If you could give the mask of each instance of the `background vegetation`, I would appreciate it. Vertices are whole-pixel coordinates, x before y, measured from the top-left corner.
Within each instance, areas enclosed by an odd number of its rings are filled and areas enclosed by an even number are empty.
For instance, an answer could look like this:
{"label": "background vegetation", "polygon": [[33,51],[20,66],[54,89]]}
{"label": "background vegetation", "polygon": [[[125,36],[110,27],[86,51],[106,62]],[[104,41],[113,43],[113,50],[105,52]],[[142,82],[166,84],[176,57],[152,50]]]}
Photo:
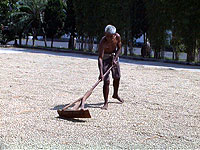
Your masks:
{"label": "background vegetation", "polygon": [[[192,62],[196,60],[199,51],[200,45],[200,1],[192,0],[141,0],[83,0],[5,0],[0,0],[0,23],[1,27],[0,34],[0,42],[4,44],[11,40],[26,38],[32,34],[34,41],[39,35],[44,37],[44,41],[46,46],[46,37],[51,38],[52,42],[51,46],[53,47],[54,38],[58,38],[64,34],[70,34],[69,48],[74,49],[74,36],[82,43],[81,50],[83,50],[83,43],[87,42],[89,46],[89,50],[92,51],[94,42],[98,43],[104,33],[104,29],[107,24],[111,24],[115,25],[122,38],[124,49],[124,55],[131,54],[131,50],[134,45],[137,38],[143,35],[145,43],[149,41],[154,52],[154,58],[163,59],[163,52],[167,48],[174,52],[174,59],[178,59],[178,53],[182,51],[187,52],[187,61]],[[169,37],[169,33],[173,33],[171,37]]]}

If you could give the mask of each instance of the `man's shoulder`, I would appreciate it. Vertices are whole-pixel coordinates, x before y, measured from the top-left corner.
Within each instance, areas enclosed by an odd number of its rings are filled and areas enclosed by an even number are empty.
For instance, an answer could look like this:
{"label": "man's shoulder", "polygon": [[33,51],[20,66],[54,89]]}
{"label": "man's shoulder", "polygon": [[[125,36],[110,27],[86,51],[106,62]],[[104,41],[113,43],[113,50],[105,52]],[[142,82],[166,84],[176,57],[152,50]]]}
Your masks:
{"label": "man's shoulder", "polygon": [[116,33],[116,36],[119,40],[121,37],[119,33]]}
{"label": "man's shoulder", "polygon": [[120,34],[118,33],[115,34],[117,35],[115,36],[120,37]]}
{"label": "man's shoulder", "polygon": [[100,43],[105,43],[106,39],[106,38],[107,37],[103,36],[100,41]]}
{"label": "man's shoulder", "polygon": [[121,37],[119,33],[116,33],[116,37],[117,41],[121,42],[119,41],[121,41]]}

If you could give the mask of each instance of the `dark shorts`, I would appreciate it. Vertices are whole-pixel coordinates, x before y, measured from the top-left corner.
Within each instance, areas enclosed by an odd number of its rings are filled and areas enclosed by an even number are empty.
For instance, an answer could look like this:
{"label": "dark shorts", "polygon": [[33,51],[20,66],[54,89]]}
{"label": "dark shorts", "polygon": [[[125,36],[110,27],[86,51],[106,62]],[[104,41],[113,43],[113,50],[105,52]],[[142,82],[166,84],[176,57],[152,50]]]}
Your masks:
{"label": "dark shorts", "polygon": [[[121,77],[120,68],[119,61],[117,61],[117,65],[111,69],[112,74],[112,78],[115,79],[119,79]],[[112,57],[108,58],[104,60],[103,61],[103,73],[105,73],[112,65]],[[110,72],[104,77],[104,81],[109,81],[110,79]]]}

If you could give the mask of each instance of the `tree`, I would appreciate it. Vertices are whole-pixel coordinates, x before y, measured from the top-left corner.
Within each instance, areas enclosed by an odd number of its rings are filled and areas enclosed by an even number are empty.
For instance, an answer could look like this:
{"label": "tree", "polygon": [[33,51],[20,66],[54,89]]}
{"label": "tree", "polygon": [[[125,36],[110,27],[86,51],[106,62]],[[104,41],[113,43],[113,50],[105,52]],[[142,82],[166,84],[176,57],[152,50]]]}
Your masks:
{"label": "tree", "polygon": [[150,41],[151,45],[154,50],[154,57],[157,58],[164,58],[164,49],[166,44],[167,32],[166,32],[170,27],[171,22],[168,11],[167,12],[168,7],[165,6],[168,4],[167,1],[163,0],[152,0],[150,1],[146,1],[145,3],[147,11],[147,15],[149,23],[148,37]]}
{"label": "tree", "polygon": [[[127,55],[128,53],[128,46],[132,46],[128,44],[131,43],[132,43],[131,26],[131,12],[132,6],[131,8],[133,1],[131,0],[125,0],[127,1],[118,0],[117,6],[119,7],[115,10],[116,14],[115,18],[116,17],[117,18],[118,16],[118,19],[116,23],[117,24],[119,24],[118,29],[119,27],[119,32],[121,33],[122,41],[122,42],[124,46],[124,55]],[[119,14],[118,10],[122,10],[123,11]],[[129,51],[132,52],[132,50]]]}
{"label": "tree", "polygon": [[[105,11],[100,11],[102,6],[103,1],[102,3],[100,0],[95,1],[91,0],[83,1],[79,0],[75,0],[74,2],[76,19],[76,26],[78,34],[78,35],[82,37],[82,41],[85,42],[84,40],[88,39],[89,43],[89,49],[91,52],[93,48],[94,38],[97,37],[98,37],[100,30],[103,31],[101,27],[102,23],[101,13]],[[83,44],[82,47],[83,49]]]}
{"label": "tree", "polygon": [[137,39],[138,38],[142,36],[142,33],[144,38],[144,43],[148,42],[147,41],[146,34],[148,30],[148,22],[146,6],[144,0],[135,0],[132,2],[131,15],[131,28],[132,36]]}
{"label": "tree", "polygon": [[4,0],[0,1],[0,24],[2,24],[6,21],[5,17],[6,19],[9,11],[9,9],[8,0]]}
{"label": "tree", "polygon": [[44,14],[44,20],[46,25],[45,30],[47,34],[51,39],[51,47],[53,47],[53,41],[54,37],[60,33],[62,31],[64,24],[65,16],[66,18],[63,8],[63,2],[60,0],[48,0],[48,1]]}
{"label": "tree", "polygon": [[75,17],[76,19],[75,13],[73,0],[67,0],[64,4],[64,8],[66,15],[65,21],[64,28],[65,33],[68,34],[70,33],[70,37],[69,44],[68,48],[73,49],[75,48],[75,41],[74,39],[76,35],[76,24]]}
{"label": "tree", "polygon": [[35,44],[35,40],[37,35],[37,33],[41,27],[41,16],[45,8],[46,2],[48,1],[44,0],[22,0],[18,2],[18,3],[12,14],[14,25],[14,27],[18,33],[19,37],[20,40],[21,38],[23,33],[28,34],[29,31],[32,30],[33,38],[33,45]]}
{"label": "tree", "polygon": [[123,43],[126,45],[129,37],[130,23],[130,7],[131,0],[126,1],[118,0],[108,0],[110,1],[104,0],[97,0],[95,1],[91,0],[83,1],[79,0],[75,0],[75,8],[77,28],[77,32],[83,36],[81,37],[88,37],[89,45],[89,49],[92,50],[93,45],[94,41],[94,37],[98,39],[98,42],[104,34],[104,29],[106,25],[111,24],[115,26],[116,26],[117,30],[120,34],[122,38]]}
{"label": "tree", "polygon": [[184,0],[180,1],[176,0],[174,1],[173,2],[174,6],[170,7],[171,8],[172,22],[173,32],[174,32],[176,36],[181,37],[184,45],[185,45],[187,54],[187,61],[190,62],[194,61],[195,59],[195,55],[197,55],[197,51],[199,46],[198,43],[199,38],[200,40],[200,28],[199,23],[200,25],[200,20],[198,16],[200,15],[200,9],[199,11],[200,3],[199,1],[192,0],[190,1]]}
{"label": "tree", "polygon": [[12,3],[11,5],[10,1],[6,0],[2,0],[1,2],[0,0],[0,28],[1,26],[0,31],[0,40],[2,44],[5,44],[10,41],[14,39],[14,35],[10,27],[11,23],[10,16],[10,14],[12,10]]}

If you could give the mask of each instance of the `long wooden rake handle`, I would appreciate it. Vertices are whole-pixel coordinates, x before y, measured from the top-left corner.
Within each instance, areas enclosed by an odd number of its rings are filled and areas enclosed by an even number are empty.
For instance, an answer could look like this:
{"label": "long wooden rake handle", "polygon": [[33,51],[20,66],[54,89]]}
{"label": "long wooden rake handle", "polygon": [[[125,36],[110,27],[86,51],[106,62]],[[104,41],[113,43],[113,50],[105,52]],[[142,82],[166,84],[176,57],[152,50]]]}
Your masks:
{"label": "long wooden rake handle", "polygon": [[[85,100],[91,95],[93,91],[96,87],[102,80],[103,79],[99,79],[92,87],[91,89],[87,91],[83,97],[84,100],[85,98]],[[104,77],[108,74],[113,67],[113,64],[106,72],[103,76]]]}
{"label": "long wooden rake handle", "polygon": [[[73,102],[72,102],[66,106],[62,109],[63,111],[67,109],[71,106],[75,104],[80,101],[81,102],[78,107],[79,108],[80,107],[84,109],[84,105],[87,98],[91,95],[93,91],[96,87],[102,80],[103,79],[99,79],[92,87],[91,89],[86,92],[84,96],[80,98]],[[113,64],[105,73],[103,76],[104,77],[108,74],[113,67]]]}
{"label": "long wooden rake handle", "polygon": [[62,109],[63,111],[67,109],[71,106],[80,101],[84,98],[82,97],[76,100],[77,101],[72,102],[63,108]]}

